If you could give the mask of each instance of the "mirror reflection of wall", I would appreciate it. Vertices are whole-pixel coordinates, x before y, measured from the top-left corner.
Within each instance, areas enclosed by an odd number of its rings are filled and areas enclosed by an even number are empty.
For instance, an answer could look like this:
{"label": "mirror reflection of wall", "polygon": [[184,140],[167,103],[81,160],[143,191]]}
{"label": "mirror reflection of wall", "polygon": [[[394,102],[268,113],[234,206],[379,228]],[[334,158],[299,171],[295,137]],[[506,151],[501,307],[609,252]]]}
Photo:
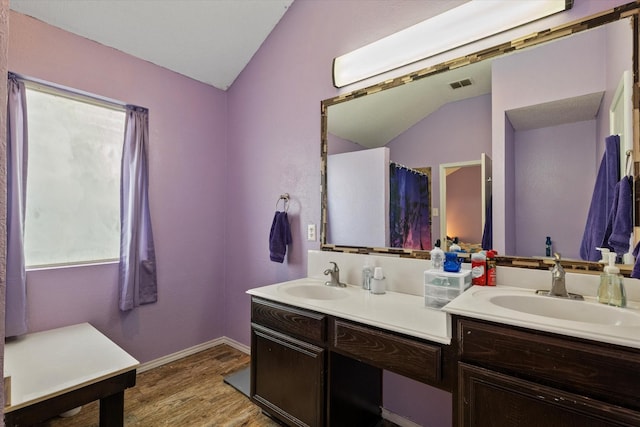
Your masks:
{"label": "mirror reflection of wall", "polygon": [[[583,167],[596,161],[596,153],[595,120],[589,120],[580,122],[529,130],[517,131],[515,135],[514,153],[515,207],[515,223],[517,234],[515,253],[530,257],[545,255],[545,238],[550,235],[554,243],[554,251],[561,253],[564,258],[579,259],[579,246],[575,244],[581,241],[584,230],[585,214],[589,208],[596,172],[595,168]],[[572,187],[572,191],[565,190]]]}
{"label": "mirror reflection of wall", "polygon": [[[327,139],[329,155],[342,149],[336,140],[354,147],[374,141],[376,145],[389,147],[391,159],[409,167],[430,166],[436,171],[442,163],[470,161],[487,152],[493,159],[492,205],[493,215],[493,247],[503,255],[530,257],[544,256],[545,237],[551,235],[555,248],[566,258],[577,258],[595,176],[603,153],[604,139],[609,133],[608,110],[623,72],[632,68],[632,26],[627,18],[590,30],[416,80],[407,84],[353,98],[345,102],[329,103],[327,109]],[[441,210],[439,175],[435,173],[432,180],[432,207]],[[450,84],[467,78],[472,84],[453,90]],[[442,237],[440,227],[433,226],[432,241]],[[327,244],[335,244],[327,237]]]}
{"label": "mirror reflection of wall", "polygon": [[[502,164],[494,165],[493,205],[494,209],[494,245],[502,253],[528,257],[544,255],[545,236],[551,236],[556,250],[565,258],[580,259],[579,250],[595,180],[596,171],[603,153],[604,140],[609,134],[609,120],[608,109],[621,77],[626,69],[631,69],[632,50],[629,21],[619,21],[566,38],[496,59],[492,65],[493,151],[494,159],[503,158]],[[546,152],[522,154],[536,144],[541,148],[546,144]],[[577,176],[568,176],[558,169],[573,170]],[[556,161],[554,171],[547,166]],[[561,154],[564,160],[554,157]],[[530,172],[521,172],[526,167]]]}

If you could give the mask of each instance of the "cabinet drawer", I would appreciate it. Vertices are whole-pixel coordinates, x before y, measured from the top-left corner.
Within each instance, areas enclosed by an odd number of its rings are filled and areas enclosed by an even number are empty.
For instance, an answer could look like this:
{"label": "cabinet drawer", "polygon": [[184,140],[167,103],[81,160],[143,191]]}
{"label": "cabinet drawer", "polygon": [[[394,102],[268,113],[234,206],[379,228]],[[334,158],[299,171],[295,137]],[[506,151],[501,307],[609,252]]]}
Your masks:
{"label": "cabinet drawer", "polygon": [[335,319],[333,323],[331,341],[331,348],[341,353],[377,367],[384,369],[427,383],[441,380],[441,347],[402,337],[370,328]]}
{"label": "cabinet drawer", "polygon": [[640,425],[640,412],[638,412],[582,396],[471,365],[460,363],[459,371],[458,422],[460,426],[488,427],[497,426],[523,427],[556,426],[604,427],[624,427]]}
{"label": "cabinet drawer", "polygon": [[626,349],[616,346],[579,340],[468,320],[459,318],[458,325],[459,352],[461,360],[533,380],[567,390],[598,398],[604,401],[640,409],[638,398],[640,391],[640,352]]}
{"label": "cabinet drawer", "polygon": [[252,302],[251,316],[252,322],[262,325],[274,330],[319,344],[324,344],[326,341],[326,316],[321,314],[253,297]]}

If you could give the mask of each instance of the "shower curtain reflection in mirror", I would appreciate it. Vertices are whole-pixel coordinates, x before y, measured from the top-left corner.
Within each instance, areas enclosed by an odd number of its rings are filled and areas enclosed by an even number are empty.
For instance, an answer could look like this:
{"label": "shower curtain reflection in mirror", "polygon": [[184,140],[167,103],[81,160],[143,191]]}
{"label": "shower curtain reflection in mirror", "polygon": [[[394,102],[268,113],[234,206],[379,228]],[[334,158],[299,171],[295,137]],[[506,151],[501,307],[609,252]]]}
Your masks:
{"label": "shower curtain reflection in mirror", "polygon": [[432,249],[431,234],[430,195],[430,177],[425,173],[396,164],[392,162],[390,166],[390,202],[389,209],[390,239],[391,247],[424,250]]}

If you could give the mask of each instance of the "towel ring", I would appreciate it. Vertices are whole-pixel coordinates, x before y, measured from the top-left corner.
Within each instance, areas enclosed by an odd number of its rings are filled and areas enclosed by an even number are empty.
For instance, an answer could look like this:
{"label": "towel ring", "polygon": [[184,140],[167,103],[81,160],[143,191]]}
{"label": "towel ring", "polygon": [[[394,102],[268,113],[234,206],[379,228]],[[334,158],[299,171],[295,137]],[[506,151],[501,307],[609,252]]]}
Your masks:
{"label": "towel ring", "polygon": [[281,200],[285,201],[283,203],[284,212],[288,212],[290,198],[288,193],[285,193],[281,195],[280,196],[276,203],[276,209],[277,211],[278,207],[280,200]]}

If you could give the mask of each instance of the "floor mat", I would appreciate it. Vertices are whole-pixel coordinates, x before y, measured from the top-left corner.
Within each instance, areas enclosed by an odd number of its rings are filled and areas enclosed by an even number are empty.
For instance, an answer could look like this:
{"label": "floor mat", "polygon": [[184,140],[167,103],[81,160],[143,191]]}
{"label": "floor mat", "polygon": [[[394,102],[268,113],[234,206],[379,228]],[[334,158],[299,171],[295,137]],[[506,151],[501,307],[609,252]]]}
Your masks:
{"label": "floor mat", "polygon": [[250,367],[247,367],[225,377],[224,382],[230,385],[239,391],[246,396],[249,397],[250,379]]}

